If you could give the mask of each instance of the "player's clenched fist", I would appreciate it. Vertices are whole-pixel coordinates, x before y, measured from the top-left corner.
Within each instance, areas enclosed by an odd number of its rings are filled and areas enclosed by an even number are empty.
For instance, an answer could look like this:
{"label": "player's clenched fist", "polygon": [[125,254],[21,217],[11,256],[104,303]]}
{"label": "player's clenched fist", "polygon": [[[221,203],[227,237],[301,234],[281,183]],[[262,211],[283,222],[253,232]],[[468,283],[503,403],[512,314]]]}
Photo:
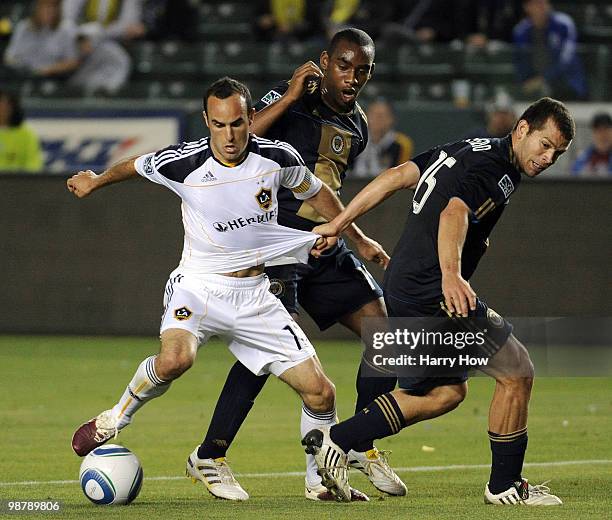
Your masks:
{"label": "player's clenched fist", "polygon": [[74,195],[80,198],[86,197],[88,195],[96,188],[96,180],[98,176],[91,170],[81,171],[67,180],[67,187],[70,192],[74,193]]}
{"label": "player's clenched fist", "polygon": [[321,258],[322,253],[330,249],[337,244],[338,238],[336,237],[319,237],[310,252],[310,254],[316,258]]}
{"label": "player's clenched fist", "polygon": [[339,236],[341,232],[337,225],[333,222],[324,223],[314,227],[312,230],[312,232],[323,237],[335,237]]}
{"label": "player's clenched fist", "polygon": [[308,86],[310,80],[320,79],[324,76],[321,70],[313,61],[309,61],[296,69],[289,83],[289,86],[285,96],[293,101],[300,99],[305,92]]}

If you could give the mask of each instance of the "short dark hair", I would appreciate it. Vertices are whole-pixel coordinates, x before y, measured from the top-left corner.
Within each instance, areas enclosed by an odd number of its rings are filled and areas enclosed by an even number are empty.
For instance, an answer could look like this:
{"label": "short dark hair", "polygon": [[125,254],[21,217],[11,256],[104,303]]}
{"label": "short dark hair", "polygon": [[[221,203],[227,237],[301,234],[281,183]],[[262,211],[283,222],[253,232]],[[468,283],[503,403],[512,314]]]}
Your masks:
{"label": "short dark hair", "polygon": [[23,122],[24,118],[24,114],[19,97],[17,94],[4,90],[0,90],[0,98],[6,98],[11,106],[12,109],[10,118],[8,122],[9,127],[17,127]]}
{"label": "short dark hair", "polygon": [[543,128],[548,120],[552,119],[559,131],[567,141],[571,141],[575,135],[575,123],[567,108],[562,102],[548,97],[544,97],[530,105],[518,119],[514,129],[516,129],[520,120],[525,120],[529,125],[529,133],[536,130]]}
{"label": "short dark hair", "polygon": [[207,115],[207,102],[209,97],[213,96],[219,99],[225,99],[237,93],[245,99],[248,113],[250,112],[253,106],[252,99],[249,89],[246,85],[232,78],[226,76],[217,80],[208,88],[203,99],[203,110]]}
{"label": "short dark hair", "polygon": [[375,45],[373,40],[365,31],[354,28],[346,28],[335,33],[330,42],[328,52],[331,57],[339,44],[342,41],[353,43],[367,50],[366,53],[371,54],[372,61],[374,61],[375,53]]}

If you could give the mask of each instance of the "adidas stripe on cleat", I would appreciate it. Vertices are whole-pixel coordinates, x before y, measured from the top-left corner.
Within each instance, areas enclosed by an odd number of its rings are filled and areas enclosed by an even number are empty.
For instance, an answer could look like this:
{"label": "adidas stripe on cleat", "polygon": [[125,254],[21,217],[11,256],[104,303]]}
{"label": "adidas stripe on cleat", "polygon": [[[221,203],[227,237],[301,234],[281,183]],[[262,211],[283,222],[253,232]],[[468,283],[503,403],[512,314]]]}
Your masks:
{"label": "adidas stripe on cleat", "polygon": [[229,466],[225,457],[214,459],[199,459],[197,454],[199,445],[187,459],[186,468],[186,476],[191,478],[194,483],[202,482],[210,493],[217,498],[238,501],[244,501],[249,499],[249,495],[240,485],[235,478]]}
{"label": "adidas stripe on cleat", "polygon": [[498,494],[494,494],[490,492],[488,484],[485,487],[484,500],[485,504],[506,505],[548,506],[562,505],[562,501],[556,496],[550,493],[550,489],[545,485],[547,482],[540,485],[529,485],[527,479],[524,479],[520,482],[516,482],[507,490]]}
{"label": "adidas stripe on cleat", "polygon": [[302,440],[301,443],[305,448],[306,453],[313,455],[318,468],[318,472],[322,479],[322,484],[330,491],[337,501],[346,502],[351,502],[351,490],[348,479],[348,457],[331,439],[329,435],[329,427],[326,427],[318,429],[314,429],[307,433]]}

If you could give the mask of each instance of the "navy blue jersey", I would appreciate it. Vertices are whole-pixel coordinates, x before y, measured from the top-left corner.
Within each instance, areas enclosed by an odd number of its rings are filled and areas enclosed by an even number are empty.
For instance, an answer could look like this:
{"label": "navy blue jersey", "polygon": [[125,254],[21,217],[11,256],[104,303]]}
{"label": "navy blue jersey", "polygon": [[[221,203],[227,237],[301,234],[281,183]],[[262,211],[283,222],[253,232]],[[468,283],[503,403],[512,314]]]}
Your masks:
{"label": "navy blue jersey", "polygon": [[[288,109],[266,132],[265,138],[286,141],[298,150],[308,168],[335,192],[339,191],[348,169],[366,146],[368,137],[366,117],[359,105],[349,114],[338,114],[322,102],[319,88],[312,92],[308,92]],[[285,226],[310,231],[315,225],[326,221],[317,214],[311,206],[294,198],[289,190],[281,189],[278,194],[280,209],[278,222]],[[284,82],[268,92],[255,106],[258,111],[279,99],[288,90],[288,82]]]}
{"label": "navy blue jersey", "polygon": [[385,274],[384,292],[407,301],[422,302],[438,302],[442,299],[441,278],[437,244],[440,215],[452,197],[458,197],[471,209],[468,231],[462,252],[461,267],[463,278],[469,281],[488,245],[488,237],[504,210],[510,196],[519,184],[521,177],[512,155],[510,136],[503,138],[469,139],[433,148],[413,159],[422,173],[413,198],[412,208],[402,235],[393,253],[390,264]]}

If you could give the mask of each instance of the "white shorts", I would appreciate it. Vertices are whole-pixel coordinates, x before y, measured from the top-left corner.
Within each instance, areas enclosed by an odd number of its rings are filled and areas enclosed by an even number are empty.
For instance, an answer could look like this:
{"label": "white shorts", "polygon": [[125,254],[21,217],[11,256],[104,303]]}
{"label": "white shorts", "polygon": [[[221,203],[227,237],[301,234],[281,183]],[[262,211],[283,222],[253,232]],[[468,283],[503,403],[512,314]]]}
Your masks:
{"label": "white shorts", "polygon": [[269,292],[269,282],[266,275],[244,278],[236,278],[213,274],[195,276],[177,269],[171,273],[166,286],[164,300],[164,311],[161,322],[160,333],[168,329],[176,328],[190,331],[197,339],[200,346],[215,334],[226,340],[233,355],[252,372],[257,375],[271,373],[278,376],[288,369],[315,355],[314,348],[301,329],[277,298]]}

